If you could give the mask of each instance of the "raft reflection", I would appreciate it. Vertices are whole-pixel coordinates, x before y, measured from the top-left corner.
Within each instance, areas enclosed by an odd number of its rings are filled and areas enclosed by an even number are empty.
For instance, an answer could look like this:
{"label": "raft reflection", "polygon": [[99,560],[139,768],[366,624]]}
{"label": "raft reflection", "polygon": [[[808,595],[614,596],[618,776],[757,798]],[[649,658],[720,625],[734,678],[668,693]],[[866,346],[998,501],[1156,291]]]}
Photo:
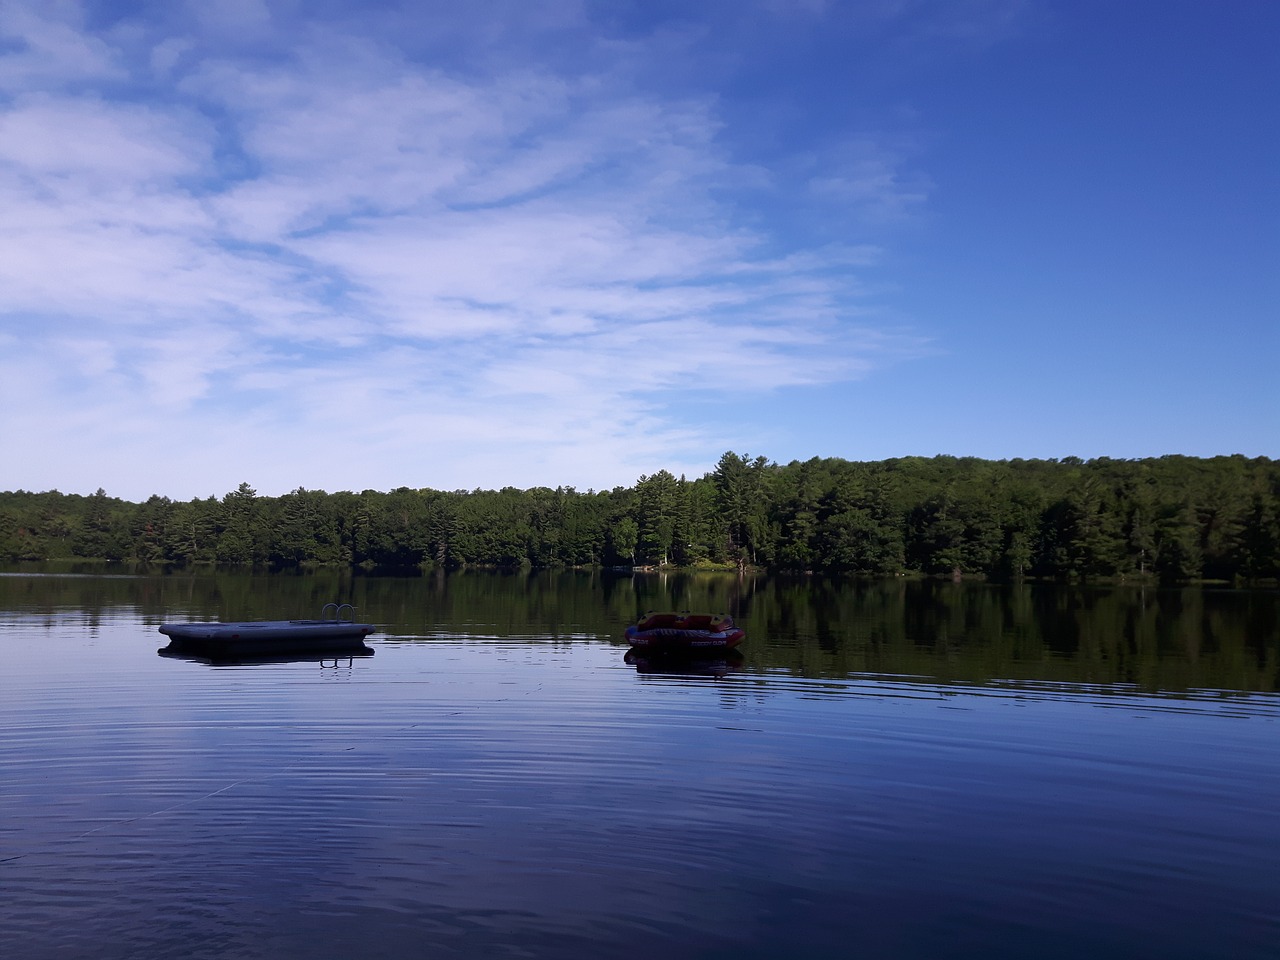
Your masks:
{"label": "raft reflection", "polygon": [[744,654],[732,649],[709,654],[705,651],[685,652],[661,652],[643,651],[632,648],[624,656],[624,662],[635,667],[637,674],[696,677],[721,678],[741,669],[744,663]]}

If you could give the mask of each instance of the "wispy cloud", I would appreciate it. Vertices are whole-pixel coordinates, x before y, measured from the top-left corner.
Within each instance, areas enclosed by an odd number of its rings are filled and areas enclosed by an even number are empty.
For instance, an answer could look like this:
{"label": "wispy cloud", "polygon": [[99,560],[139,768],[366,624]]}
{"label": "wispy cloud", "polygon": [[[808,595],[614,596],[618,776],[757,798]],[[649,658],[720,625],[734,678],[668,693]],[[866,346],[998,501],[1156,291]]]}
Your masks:
{"label": "wispy cloud", "polygon": [[[230,489],[243,478],[274,494],[296,486],[613,485],[654,468],[703,470],[728,441],[680,419],[681,395],[819,383],[853,377],[917,347],[910,339],[872,331],[861,308],[858,271],[876,260],[875,247],[816,246],[772,233],[737,207],[727,186],[760,181],[761,170],[732,156],[717,139],[721,121],[713,95],[657,96],[604,71],[556,71],[526,62],[476,75],[423,62],[381,36],[352,36],[320,23],[283,24],[268,5],[249,2],[211,7],[180,30],[91,30],[75,5],[6,4],[0,58],[0,292],[0,397],[7,410],[0,439],[13,454],[0,486],[95,488],[137,497],[155,491],[184,496]],[[903,184],[900,158],[868,139],[814,169],[808,187],[825,202],[882,213],[920,202],[920,184]]]}
{"label": "wispy cloud", "polygon": [[9,3],[0,8],[0,37],[15,45],[0,58],[0,88],[6,91],[59,88],[95,81],[111,81],[123,79],[128,73],[119,62],[117,53],[110,44],[85,32],[85,20],[81,6],[73,0],[53,0],[47,3]]}

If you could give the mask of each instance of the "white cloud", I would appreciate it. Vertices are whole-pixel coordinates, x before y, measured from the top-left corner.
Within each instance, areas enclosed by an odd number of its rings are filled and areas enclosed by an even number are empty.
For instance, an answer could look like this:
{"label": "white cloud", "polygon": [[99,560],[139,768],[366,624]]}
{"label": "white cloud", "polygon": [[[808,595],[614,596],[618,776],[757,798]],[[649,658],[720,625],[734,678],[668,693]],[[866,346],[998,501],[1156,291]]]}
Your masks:
{"label": "white cloud", "polygon": [[150,65],[153,72],[159,76],[166,77],[172,74],[184,56],[194,50],[194,45],[192,41],[186,38],[170,37],[156,44],[150,53]]}
{"label": "white cloud", "polygon": [[73,191],[94,192],[123,183],[136,184],[197,173],[202,166],[207,147],[198,134],[173,119],[146,108],[107,103],[92,97],[51,97],[40,94],[23,96],[0,118],[0,163],[14,166],[49,189],[62,193]]}
{"label": "white cloud", "polygon": [[211,3],[200,0],[190,0],[184,5],[205,34],[225,38],[231,38],[242,42],[247,38],[255,38],[268,35],[272,24],[271,10],[265,0],[221,0]]}
{"label": "white cloud", "polygon": [[[0,242],[0,329],[5,341],[0,397],[10,411],[0,430],[11,464],[0,486],[98,488],[136,498],[156,491],[182,497],[225,490],[248,478],[265,494],[307,487],[533,485],[612,486],[663,464],[677,472],[719,454],[722,440],[678,419],[682,393],[729,393],[854,378],[904,345],[851,331],[857,270],[876,258],[873,247],[800,249],[743,225],[712,189],[759,176],[718,149],[713,99],[650,97],[610,80],[527,70],[467,80],[412,62],[385,43],[328,35],[317,25],[272,59],[208,53],[207,43],[231,22],[269,36],[270,12],[257,3],[224,9],[207,36],[163,38],[132,66],[139,82],[172,72],[182,78],[156,98],[124,97],[106,86],[69,87],[71,80],[118,79],[126,56],[85,31],[69,4],[53,19],[24,6],[0,19],[21,49],[0,57],[0,78],[18,93],[0,106]],[[812,189],[860,205],[907,203],[891,166],[865,143],[849,172],[812,179]]]}
{"label": "white cloud", "polygon": [[46,0],[39,5],[13,2],[0,5],[0,50],[12,43],[16,49],[7,50],[0,58],[0,91],[11,93],[25,90],[54,88],[87,81],[122,79],[126,73],[115,51],[105,41],[85,34],[81,6],[73,0]]}

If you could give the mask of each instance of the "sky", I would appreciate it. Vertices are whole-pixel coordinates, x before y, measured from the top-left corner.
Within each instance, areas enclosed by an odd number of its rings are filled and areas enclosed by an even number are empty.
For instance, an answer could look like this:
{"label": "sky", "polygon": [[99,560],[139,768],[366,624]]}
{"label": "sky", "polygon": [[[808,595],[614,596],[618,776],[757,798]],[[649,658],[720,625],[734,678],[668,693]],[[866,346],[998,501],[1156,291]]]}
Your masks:
{"label": "sky", "polygon": [[131,500],[221,496],[246,481],[259,492],[629,486],[658,470],[700,477],[728,450],[776,461],[951,455],[992,459],[1280,453],[1280,3],[1170,0],[566,0],[190,0],[0,0],[0,489],[109,494]]}

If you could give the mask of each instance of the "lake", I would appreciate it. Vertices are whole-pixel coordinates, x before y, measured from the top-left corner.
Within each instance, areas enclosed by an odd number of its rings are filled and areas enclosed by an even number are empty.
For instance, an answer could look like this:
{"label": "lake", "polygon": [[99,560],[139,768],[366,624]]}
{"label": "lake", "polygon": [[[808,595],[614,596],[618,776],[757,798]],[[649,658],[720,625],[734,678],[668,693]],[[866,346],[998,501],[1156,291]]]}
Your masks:
{"label": "lake", "polygon": [[[20,958],[542,957],[569,958],[978,957],[1275,958],[1280,950],[1280,592],[851,581],[589,572],[391,577],[213,572],[146,575],[10,572],[0,576],[0,956]],[[368,657],[231,665],[157,656],[163,621],[313,617],[329,600],[353,603],[377,628]],[[740,654],[669,663],[629,656],[621,632],[644,609],[729,611],[748,632]]]}

